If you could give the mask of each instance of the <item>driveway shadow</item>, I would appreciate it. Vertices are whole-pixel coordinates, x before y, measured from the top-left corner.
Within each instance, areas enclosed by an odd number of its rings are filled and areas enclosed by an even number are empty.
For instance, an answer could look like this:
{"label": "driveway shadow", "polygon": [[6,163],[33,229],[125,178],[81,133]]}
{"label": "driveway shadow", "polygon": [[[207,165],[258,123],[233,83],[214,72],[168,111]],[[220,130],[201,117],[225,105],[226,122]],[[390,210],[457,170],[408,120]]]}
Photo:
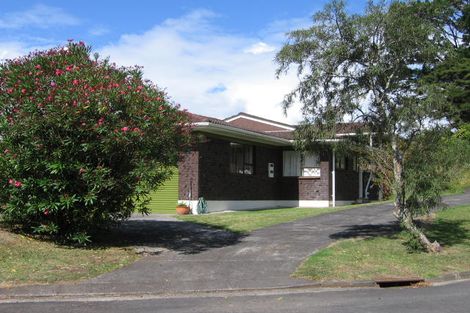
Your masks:
{"label": "driveway shadow", "polygon": [[100,232],[96,237],[95,244],[101,246],[110,246],[129,247],[142,246],[149,247],[164,248],[184,254],[195,254],[210,249],[223,247],[233,245],[239,242],[243,235],[234,233],[224,230],[202,226],[203,225],[187,222],[149,220],[128,220],[118,226],[105,231]]}
{"label": "driveway shadow", "polygon": [[380,224],[364,224],[348,225],[344,225],[345,230],[335,233],[331,234],[329,237],[336,240],[341,239],[358,238],[384,236],[391,237],[400,232],[400,225],[396,222],[390,222],[392,223]]}

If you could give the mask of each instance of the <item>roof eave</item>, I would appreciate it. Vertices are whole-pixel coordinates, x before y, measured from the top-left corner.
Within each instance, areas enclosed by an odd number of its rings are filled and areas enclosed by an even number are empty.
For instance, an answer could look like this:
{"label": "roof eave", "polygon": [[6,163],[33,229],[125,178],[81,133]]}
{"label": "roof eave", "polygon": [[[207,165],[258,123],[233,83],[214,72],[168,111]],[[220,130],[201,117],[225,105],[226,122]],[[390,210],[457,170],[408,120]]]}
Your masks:
{"label": "roof eave", "polygon": [[193,129],[199,131],[211,134],[223,136],[236,139],[254,142],[276,146],[291,146],[293,141],[286,139],[280,138],[260,133],[229,126],[217,124],[209,122],[198,122],[193,124]]}

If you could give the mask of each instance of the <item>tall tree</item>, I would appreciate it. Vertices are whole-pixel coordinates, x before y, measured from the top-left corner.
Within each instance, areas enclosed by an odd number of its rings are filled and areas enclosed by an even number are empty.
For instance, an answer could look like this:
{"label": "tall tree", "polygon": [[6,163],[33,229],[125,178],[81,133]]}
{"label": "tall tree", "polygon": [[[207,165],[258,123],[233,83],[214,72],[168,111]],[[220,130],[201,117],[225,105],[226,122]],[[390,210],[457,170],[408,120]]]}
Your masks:
{"label": "tall tree", "polygon": [[433,86],[421,86],[419,78],[424,71],[438,63],[451,45],[446,35],[428,15],[432,13],[428,3],[394,1],[390,4],[369,2],[365,14],[347,14],[344,2],[334,0],[321,11],[313,16],[313,25],[309,28],[292,31],[288,35],[288,41],[278,53],[276,59],[279,66],[277,72],[278,76],[295,66],[300,80],[299,85],[284,98],[285,109],[298,100],[302,103],[304,120],[298,131],[298,137],[306,144],[324,136],[332,136],[335,124],[348,118],[368,124],[378,140],[389,146],[393,156],[394,189],[396,196],[394,214],[404,227],[414,234],[429,251],[440,251],[440,246],[437,242],[431,243],[413,221],[413,207],[407,204],[404,165],[404,154],[410,143],[419,133],[436,125],[441,117],[439,113],[446,100],[442,93],[430,92]]}
{"label": "tall tree", "polygon": [[470,123],[470,0],[442,0],[433,2],[430,6],[437,15],[433,18],[436,24],[447,36],[453,48],[436,67],[429,69],[429,73],[424,76],[424,82],[428,84],[435,84],[437,88],[433,89],[439,92],[443,92],[449,100],[449,107],[446,108],[446,114],[450,119],[453,126],[460,128],[463,123]]}

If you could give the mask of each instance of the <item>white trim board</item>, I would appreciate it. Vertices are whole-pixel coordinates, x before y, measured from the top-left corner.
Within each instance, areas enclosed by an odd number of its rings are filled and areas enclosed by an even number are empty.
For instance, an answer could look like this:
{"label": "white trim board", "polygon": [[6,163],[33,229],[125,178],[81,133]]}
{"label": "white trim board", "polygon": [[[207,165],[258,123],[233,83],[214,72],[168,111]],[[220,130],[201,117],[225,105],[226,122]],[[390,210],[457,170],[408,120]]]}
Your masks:
{"label": "white trim board", "polygon": [[[294,207],[315,208],[330,207],[330,201],[326,200],[206,200],[208,212],[234,211],[262,209],[269,208],[283,208]],[[178,201],[189,205],[193,214],[197,215],[197,200],[180,200]],[[349,204],[353,201],[340,201],[339,205]]]}

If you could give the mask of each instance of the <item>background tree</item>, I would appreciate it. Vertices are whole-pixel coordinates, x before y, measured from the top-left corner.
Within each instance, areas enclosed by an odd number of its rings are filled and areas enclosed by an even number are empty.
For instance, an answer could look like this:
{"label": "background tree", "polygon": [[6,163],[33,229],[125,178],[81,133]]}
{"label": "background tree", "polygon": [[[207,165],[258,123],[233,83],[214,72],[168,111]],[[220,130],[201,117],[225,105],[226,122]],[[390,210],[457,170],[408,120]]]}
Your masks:
{"label": "background tree", "polygon": [[170,167],[176,164],[179,153],[188,141],[188,131],[185,114],[170,102],[166,94],[150,82],[143,80],[139,67],[119,68],[105,60],[99,60],[98,55],[90,56],[91,49],[82,43],[70,43],[66,46],[33,53],[27,56],[5,62],[0,65],[0,138],[0,181],[3,185],[0,191],[0,213],[3,221],[12,226],[19,226],[25,231],[57,236],[84,243],[88,240],[90,231],[130,216],[136,205],[139,212],[146,212],[145,201],[148,191],[155,188],[170,175]]}
{"label": "background tree", "polygon": [[449,41],[453,49],[443,56],[442,60],[434,67],[427,69],[428,73],[423,78],[425,83],[435,85],[434,91],[443,92],[446,96],[450,105],[445,108],[445,114],[449,117],[451,122],[454,127],[459,128],[470,122],[470,1],[466,0],[447,0],[445,1],[435,1],[428,6],[436,13],[432,17],[437,27],[441,28],[442,32],[446,34]]}
{"label": "background tree", "polygon": [[293,31],[288,34],[288,41],[276,56],[279,67],[277,71],[278,76],[295,66],[300,80],[299,86],[285,97],[284,106],[288,107],[298,99],[303,105],[304,121],[299,128],[298,135],[305,147],[319,138],[334,135],[336,123],[349,119],[365,123],[374,134],[379,145],[387,145],[392,153],[393,167],[393,188],[396,196],[394,214],[404,227],[417,237],[428,251],[440,251],[440,246],[437,242],[431,243],[413,221],[416,212],[407,200],[404,163],[405,152],[413,141],[423,130],[434,128],[442,117],[443,108],[447,103],[444,95],[432,91],[433,86],[423,86],[419,79],[424,71],[438,63],[451,47],[447,36],[430,16],[429,3],[392,1],[388,6],[383,2],[376,4],[369,2],[366,12],[361,15],[346,14],[344,1],[332,1],[324,10],[314,15],[313,24],[310,28]]}

